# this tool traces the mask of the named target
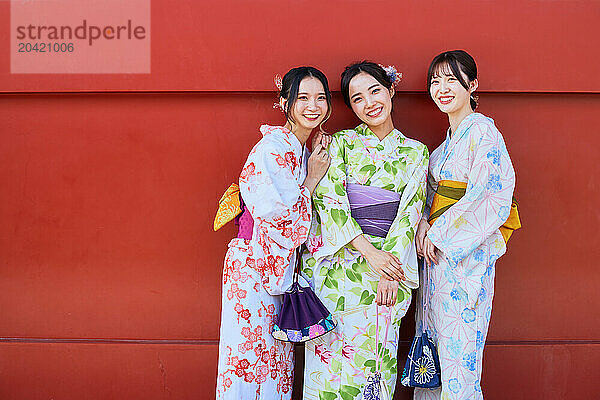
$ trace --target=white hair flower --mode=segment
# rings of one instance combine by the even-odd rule
[[[395,67],[391,65],[384,67],[384,66],[380,64],[380,65],[384,70],[392,83],[394,86],[401,81],[402,77],[402,73],[399,73]]]

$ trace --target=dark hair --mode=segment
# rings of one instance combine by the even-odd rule
[[[447,66],[459,82],[467,91],[470,89],[469,85],[473,80],[477,79],[477,67],[474,58],[463,50],[453,50],[444,52],[434,57],[430,65],[427,76],[427,86],[429,89],[434,74]],[[470,102],[472,110],[475,110],[478,104],[476,97],[471,93]],[[461,71],[467,76],[469,82],[465,81]]]
[[[379,65],[373,62],[364,60],[362,61],[353,63],[347,66],[341,75],[341,92],[342,92],[345,104],[351,109],[351,105],[349,95],[349,89],[350,81],[357,75],[362,72],[369,74],[385,87],[389,90],[393,84],[390,78],[384,69]]]
[[[282,79],[282,87],[279,93],[279,97],[285,99],[287,102],[285,109],[283,111],[287,119],[293,123],[295,122],[291,116],[291,112],[298,98],[299,86],[302,80],[309,77],[315,78],[319,80],[323,86],[325,92],[328,109],[326,116],[319,126],[319,130],[323,131],[322,124],[325,123],[330,116],[332,107],[331,94],[326,76],[319,70],[313,67],[307,66],[292,68],[292,69],[286,73]]]

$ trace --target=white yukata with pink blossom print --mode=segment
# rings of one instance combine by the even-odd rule
[[[254,221],[252,240],[236,238],[229,243],[223,273],[222,306],[216,398],[236,400],[270,399],[285,400],[291,399],[294,363],[293,345],[275,340],[271,335],[273,325],[281,304],[281,294],[292,285],[295,249],[306,241],[311,221],[311,203],[309,190],[301,185],[306,176],[307,154],[294,134],[282,127],[262,125],[260,129],[263,137],[252,150],[242,170],[239,181],[241,195]]]

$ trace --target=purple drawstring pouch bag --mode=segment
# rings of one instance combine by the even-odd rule
[[[315,294],[310,287],[301,286],[298,282],[298,277],[300,269],[301,257],[301,251],[297,249],[296,256],[296,265],[294,275],[294,282],[289,290],[284,293],[282,305],[272,332],[272,336],[276,339],[288,342],[304,342],[320,336],[334,329],[336,325],[331,314]]]

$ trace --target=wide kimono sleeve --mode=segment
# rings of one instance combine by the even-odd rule
[[[478,123],[472,127],[469,136],[473,150],[471,167],[468,173],[468,180],[465,195],[436,220],[432,225],[427,234],[432,243],[444,253],[451,264],[455,266],[489,238],[507,219],[509,215],[515,183],[515,173],[501,133],[491,124]]]
[[[425,198],[425,190],[429,155],[427,147],[421,144],[408,157],[408,162],[406,174],[410,177],[403,190],[401,197],[397,215],[390,228],[383,244],[382,249],[391,253],[398,257],[404,270],[405,278],[401,283],[409,289],[416,289],[419,285],[419,280],[416,251],[414,242],[417,226],[421,217]]]
[[[261,273],[265,289],[272,295],[284,293],[293,275],[293,269],[290,265],[295,249],[306,241],[311,221],[311,207],[310,192],[307,187],[300,185],[295,176],[293,168],[299,168],[298,163],[290,163],[285,156],[285,149],[278,149],[278,146],[263,139],[255,146],[242,170],[239,182],[242,198],[247,206],[255,224],[253,235],[258,234],[257,238],[253,237],[263,249],[264,259],[258,257],[256,269]]]
[[[332,255],[355,238],[363,233],[361,228],[351,215],[351,211],[346,188],[347,180],[345,148],[343,134],[334,134],[329,147],[329,153],[331,160],[328,170],[315,190],[313,196],[313,203],[317,217],[315,223],[319,223],[322,240],[322,245],[313,251],[313,257],[319,262],[324,258]]]

